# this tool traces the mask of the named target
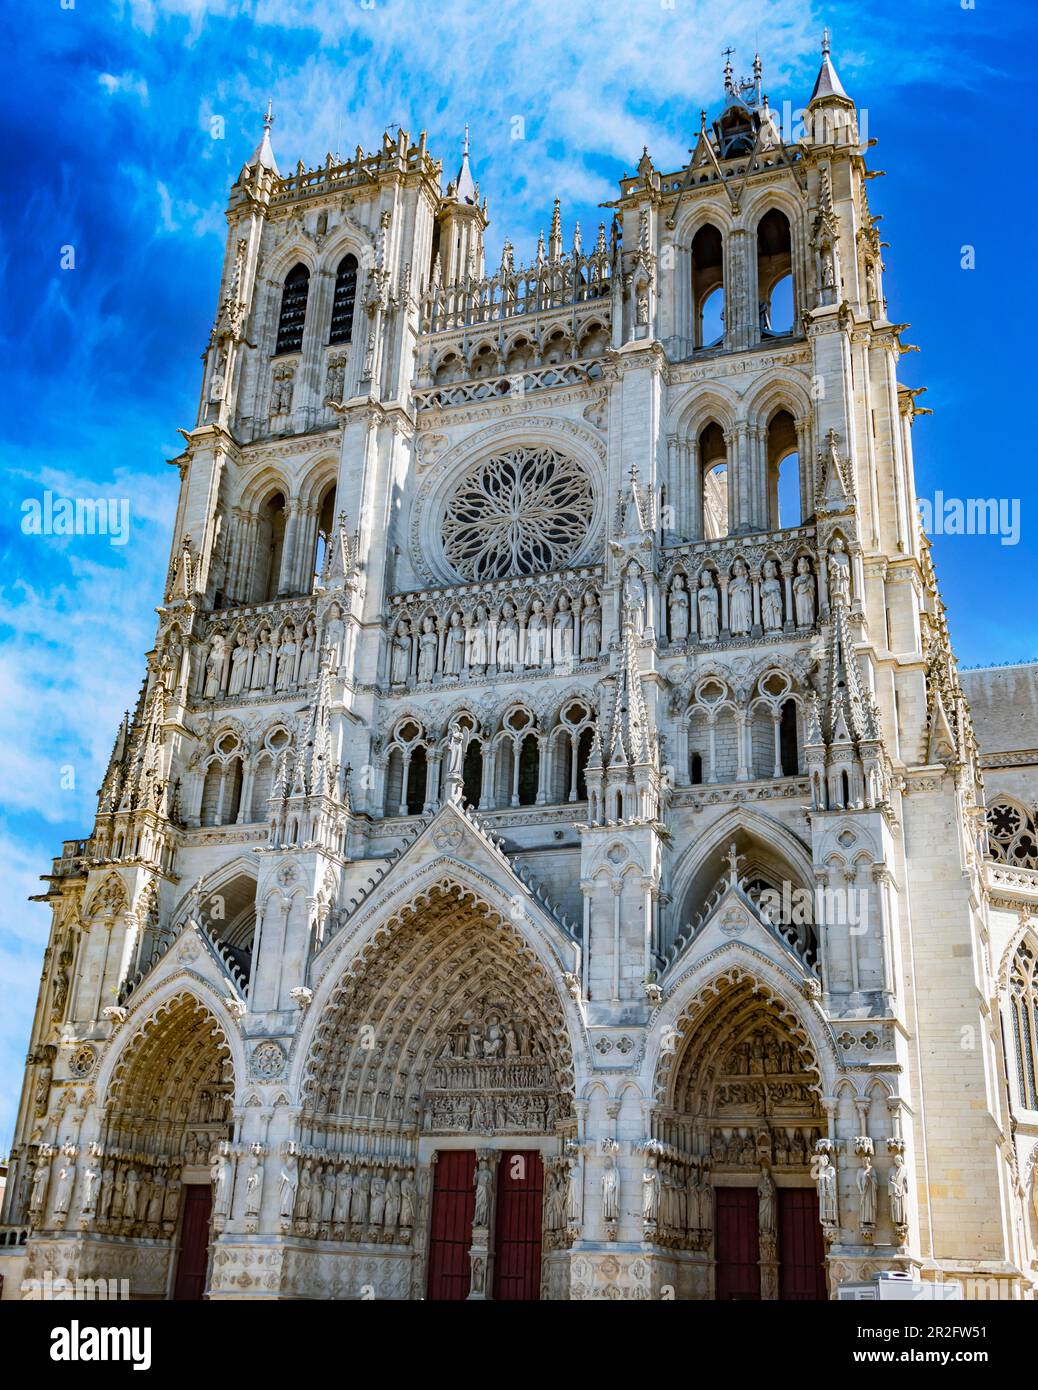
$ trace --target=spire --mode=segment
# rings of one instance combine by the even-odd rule
[[[279,174],[270,139],[270,132],[274,119],[272,108],[272,101],[268,100],[268,105],[263,121],[263,134],[247,164],[250,168],[261,167],[272,171],[275,175]]]
[[[474,206],[478,205],[478,190],[472,173],[469,155],[469,126],[465,124],[462,159],[455,183],[457,201]]]
[[[822,63],[812,93],[809,104],[830,97],[847,99],[847,95],[833,66],[830,56],[830,35],[827,27],[823,31],[822,50]]]
[[[548,246],[548,257],[550,262],[555,263],[561,259],[562,252],[561,209],[560,200],[557,196],[553,204],[553,211]]]

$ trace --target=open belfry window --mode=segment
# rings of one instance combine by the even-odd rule
[[[302,347],[310,274],[306,266],[300,263],[291,269],[285,280],[283,289],[275,353],[280,354],[300,351]]]
[[[330,344],[351,342],[353,326],[357,287],[358,263],[355,255],[347,254],[339,263],[336,274],[329,341]]]

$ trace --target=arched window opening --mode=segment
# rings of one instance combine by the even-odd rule
[[[358,262],[354,254],[348,254],[340,261],[336,274],[329,339],[330,344],[346,343],[351,341],[357,288]]]
[[[251,822],[262,822],[267,818],[267,804],[273,788],[274,764],[271,756],[264,756],[258,762],[254,770],[250,818]]]
[[[703,475],[702,502],[703,507],[702,534],[705,539],[720,539],[729,535],[729,496],[727,447],[722,429],[717,422],[711,422],[700,433],[698,443],[699,464]]]
[[[1032,818],[1021,808],[1006,800],[995,801],[986,814],[989,855],[998,861],[1026,868],[1038,868],[1038,831]]]
[[[796,702],[790,698],[784,702],[781,709],[780,726],[780,749],[782,776],[796,776],[799,771],[799,759]]]
[[[403,754],[400,748],[395,747],[390,752],[387,765],[385,802],[384,809],[386,815],[393,816],[406,813],[406,806],[403,802]]]
[[[1009,994],[1016,1052],[1017,1075],[1021,1101],[1029,1109],[1038,1111],[1038,960],[1028,943],[1021,943],[1013,959],[1009,983]]]
[[[278,491],[267,501],[260,512],[259,534],[257,547],[258,567],[257,583],[255,587],[255,601],[261,603],[271,601],[278,595],[286,521],[286,501],[284,495]]]
[[[716,347],[724,340],[724,288],[723,243],[720,231],[711,224],[706,224],[698,230],[691,244],[693,331],[693,344],[695,348]]]
[[[219,823],[217,818],[220,805],[220,795],[223,773],[222,765],[218,762],[213,762],[207,771],[204,779],[201,809],[201,826],[215,826]]]
[[[851,799],[849,778],[846,771],[842,771],[840,775],[841,797],[841,805],[845,808],[849,807]]]
[[[222,819],[223,824],[234,824],[237,820],[241,805],[242,781],[242,762],[240,758],[235,758],[225,770],[224,801]]]
[[[581,802],[587,800],[587,794],[586,771],[592,748],[594,735],[592,728],[585,728],[581,733],[578,743],[576,799]]]
[[[310,274],[305,264],[299,263],[288,272],[283,288],[275,353],[279,354],[299,352],[302,347]]]
[[[789,335],[793,329],[793,300],[792,285],[777,303],[774,296],[776,288],[792,274],[791,234],[789,221],[779,209],[772,209],[761,219],[757,229],[757,261],[759,326],[762,337]]]
[[[693,785],[701,785],[703,782],[703,766],[702,757],[699,752],[692,752],[690,762],[690,780]]]
[[[535,735],[529,734],[523,739],[520,752],[519,765],[518,792],[519,805],[524,806],[535,805],[537,797],[540,765],[539,742]]]
[[[426,752],[424,746],[419,745],[412,750],[408,766],[406,800],[407,815],[421,815],[426,802],[427,774]]]
[[[466,805],[478,808],[482,795],[483,769],[483,752],[481,743],[476,739],[470,739],[465,751],[463,763],[463,799]]]
[[[795,421],[788,410],[782,409],[773,416],[768,425],[767,432],[768,493],[769,497],[769,522],[771,529],[788,528],[802,524],[804,520],[802,495],[799,443]]]
[[[335,522],[336,488],[333,483],[326,491],[320,507],[315,542],[313,569],[314,586],[322,578],[326,564]]]

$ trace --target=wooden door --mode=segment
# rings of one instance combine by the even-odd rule
[[[779,1281],[781,1299],[791,1301],[824,1300],[828,1297],[825,1274],[825,1248],[819,1217],[818,1197],[815,1188],[780,1188],[778,1194],[779,1253],[780,1262]]]
[[[502,1155],[497,1171],[495,1238],[495,1258],[493,1278],[493,1299],[501,1301],[534,1301],[540,1298],[543,1189],[543,1165],[540,1152],[533,1150],[507,1152]]]
[[[735,1188],[720,1187],[715,1189],[716,1300],[760,1300],[759,1238],[758,1229],[758,1195],[755,1187]]]
[[[201,1300],[204,1295],[207,1275],[212,1199],[212,1190],[208,1184],[194,1184],[183,1187],[183,1208],[173,1296],[174,1300]]]
[[[477,1164],[475,1150],[445,1150],[439,1152],[434,1167],[428,1263],[427,1296],[430,1300],[464,1300],[470,1291],[471,1266],[470,1256],[475,1199],[474,1178]]]

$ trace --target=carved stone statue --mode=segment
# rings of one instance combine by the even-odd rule
[[[745,562],[741,559],[736,559],[733,566],[733,575],[728,586],[729,614],[729,631],[734,635],[747,635],[752,629],[752,589]]]
[[[135,1222],[138,1218],[138,1204],[140,1189],[140,1177],[136,1168],[131,1167],[126,1174],[125,1183],[125,1197],[122,1214],[122,1219],[128,1224]]]
[[[468,634],[468,666],[479,675],[484,672],[490,660],[489,639],[489,621],[486,607],[481,604],[476,607],[475,614]]]
[[[685,642],[689,635],[689,596],[683,576],[677,573],[672,580],[669,599],[669,634],[671,642]]]
[[[849,605],[851,592],[851,566],[845,543],[841,537],[836,536],[828,558],[828,572],[830,600],[834,604],[839,601]]]
[[[255,1217],[259,1215],[262,1194],[263,1176],[263,1164],[258,1149],[254,1146],[250,1156],[249,1169],[245,1185],[245,1216],[250,1217]]]
[[[298,1164],[295,1154],[288,1154],[285,1159],[285,1163],[280,1176],[279,1197],[279,1213],[282,1219],[290,1220],[294,1214],[298,1185]]]
[[[450,616],[446,632],[444,662],[446,675],[459,676],[464,666],[465,632],[462,623],[462,615],[460,610],[454,609]]]
[[[515,670],[518,661],[519,649],[519,629],[514,606],[507,601],[503,606],[497,632],[497,667],[500,672],[510,672]]]
[[[837,1189],[837,1172],[828,1152],[823,1150],[817,1157],[817,1173],[816,1182],[818,1195],[820,1223],[824,1226],[834,1226],[838,1224]]]
[[[863,1157],[857,1177],[857,1185],[859,1193],[859,1219],[862,1227],[870,1227],[875,1224],[876,1208],[876,1177],[870,1156],[866,1153]]]
[[[295,663],[297,651],[297,644],[295,640],[295,629],[289,624],[284,630],[278,650],[275,689],[280,690],[288,688],[293,684],[295,677]]]
[[[767,1165],[762,1165],[760,1179],[757,1186],[758,1200],[758,1228],[761,1236],[774,1239],[777,1231],[776,1212],[776,1192],[775,1185]]]
[[[803,628],[810,627],[814,625],[816,606],[815,581],[810,562],[806,556],[801,556],[797,563],[797,575],[793,582],[793,587],[797,626]]]
[[[763,577],[761,587],[761,608],[762,624],[765,631],[780,631],[783,624],[783,604],[782,585],[775,562],[767,559],[763,567]]]
[[[657,1222],[660,1213],[661,1179],[658,1167],[654,1159],[651,1158],[643,1171],[642,1179],[643,1187],[643,1221],[648,1222]]]
[[[210,1171],[213,1188],[213,1210],[215,1215],[225,1217],[228,1213],[231,1189],[231,1164],[228,1156],[220,1147],[213,1159]]]
[[[384,1224],[387,1229],[395,1229],[398,1223],[401,1209],[402,1198],[401,1179],[398,1171],[394,1169],[389,1178],[386,1191],[384,1219]]]
[[[569,597],[564,593],[559,596],[557,609],[553,624],[553,655],[555,663],[572,661],[574,654],[574,628],[573,615]]]
[[[625,613],[635,633],[640,635],[645,629],[647,594],[640,567],[632,560],[625,571],[623,592]]]
[[[599,656],[601,645],[601,608],[594,593],[588,592],[584,597],[581,622],[580,654],[582,659],[594,659]]]
[[[712,571],[704,570],[700,577],[700,586],[697,598],[699,619],[698,624],[699,635],[703,640],[710,641],[716,640],[719,634],[719,596]]]
[[[908,1222],[908,1196],[909,1186],[908,1173],[903,1153],[896,1149],[893,1154],[893,1163],[888,1179],[888,1191],[892,1224],[897,1228],[907,1227]]]
[[[411,652],[411,639],[410,624],[402,619],[397,625],[392,642],[391,671],[391,683],[395,685],[406,684],[410,676]]]
[[[215,634],[212,639],[206,661],[206,677],[203,695],[206,699],[218,697],[221,691],[225,649],[224,638],[219,634]]]
[[[298,680],[299,684],[306,684],[317,674],[316,630],[311,618],[306,624],[299,650],[299,659]]]
[[[533,601],[531,612],[527,622],[524,663],[527,668],[534,669],[543,666],[547,653],[547,622],[544,612],[544,605],[542,600],[538,598]]]
[[[423,619],[418,644],[418,681],[423,682],[428,682],[432,680],[436,670],[438,647],[438,637],[435,631],[433,620],[429,615]]]
[[[409,1228],[414,1225],[417,1208],[417,1188],[414,1177],[414,1169],[409,1169],[405,1174],[401,1182],[401,1198],[400,1221],[401,1226]]]
[[[333,670],[337,670],[344,658],[343,648],[345,631],[341,610],[337,604],[333,603],[329,609],[325,623],[323,645],[331,650],[331,660]]]
[[[233,650],[231,657],[231,670],[229,684],[229,694],[234,695],[240,694],[244,688],[250,654],[249,649],[244,641],[240,641]]]
[[[99,1193],[101,1174],[101,1170],[98,1164],[94,1159],[89,1159],[85,1168],[82,1183],[82,1198],[81,1209],[83,1214],[87,1216],[93,1215],[96,1209]]]
[[[260,633],[254,662],[251,686],[253,690],[265,689],[270,680],[272,651],[270,630],[264,626]]]
[[[50,1158],[41,1156],[37,1161],[33,1176],[29,1209],[33,1215],[39,1217],[44,1212],[51,1173],[51,1165]]]
[[[490,1200],[493,1177],[486,1159],[480,1158],[474,1177],[476,1187],[473,1226],[485,1228],[489,1226]]]
[[[58,1170],[54,1202],[54,1211],[56,1215],[67,1215],[69,1208],[76,1175],[76,1166],[74,1158],[69,1154],[63,1154]]]
[[[608,1222],[617,1220],[619,1212],[619,1175],[614,1154],[610,1148],[605,1155],[605,1164],[601,1177],[601,1193],[603,1218]]]

